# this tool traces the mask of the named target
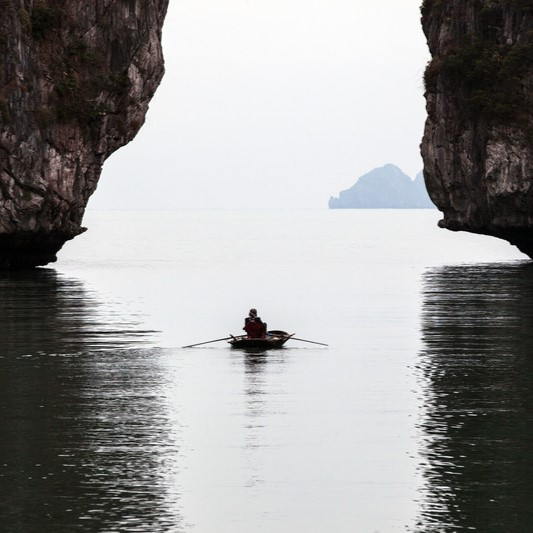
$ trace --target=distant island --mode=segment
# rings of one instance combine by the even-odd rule
[[[382,167],[377,168],[360,177],[352,187],[339,193],[339,197],[329,197],[329,209],[378,208],[397,208],[401,209],[426,208],[435,208],[427,193],[422,171],[413,180],[394,165],[388,164]]]

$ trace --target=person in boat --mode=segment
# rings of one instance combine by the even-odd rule
[[[257,310],[253,308],[249,312],[249,316],[245,318],[244,330],[249,338],[266,338],[267,325],[257,315]]]

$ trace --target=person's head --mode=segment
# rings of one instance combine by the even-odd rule
[[[257,316],[257,310],[255,308],[251,308],[249,312],[249,317],[252,318],[256,318]]]

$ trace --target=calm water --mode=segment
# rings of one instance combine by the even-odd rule
[[[0,520],[2,532],[125,531],[269,532],[482,531],[530,531],[532,481],[530,444],[532,437],[533,266],[503,241],[437,230],[438,213],[430,211],[270,211],[260,212],[89,212],[86,221],[90,231],[66,246],[56,266],[31,272],[0,275],[0,430]],[[329,349],[292,341],[282,351],[252,355],[230,350],[224,342],[186,350],[179,346],[239,333],[245,313],[254,305],[272,329],[286,329],[303,338],[330,343]]]

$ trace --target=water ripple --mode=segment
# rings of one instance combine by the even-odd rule
[[[425,482],[417,531],[454,531],[466,529],[481,531],[528,531],[533,519],[530,503],[533,498],[533,462],[530,446],[533,435],[532,399],[533,387],[533,266],[529,263],[447,267],[430,270],[425,276],[422,333],[424,346],[420,359],[419,371],[424,392],[422,417],[419,425],[423,462],[421,466]]]
[[[144,330],[138,320],[117,314],[117,306],[106,305],[79,280],[64,276],[51,269],[36,269],[31,271],[19,272],[0,272],[0,321],[2,329],[2,344],[0,348],[0,356],[11,356],[49,354],[70,354],[82,351],[136,346],[151,339],[155,332]]]
[[[120,350],[116,352],[102,351],[86,353],[81,357],[11,359],[7,373],[3,372],[0,379],[0,409],[2,425],[0,480],[3,495],[0,504],[0,514],[5,531],[129,531],[133,532],[182,531],[179,490],[174,483],[180,456],[175,429],[166,409],[165,392],[168,386],[165,367],[160,362],[161,353],[156,350]]]

